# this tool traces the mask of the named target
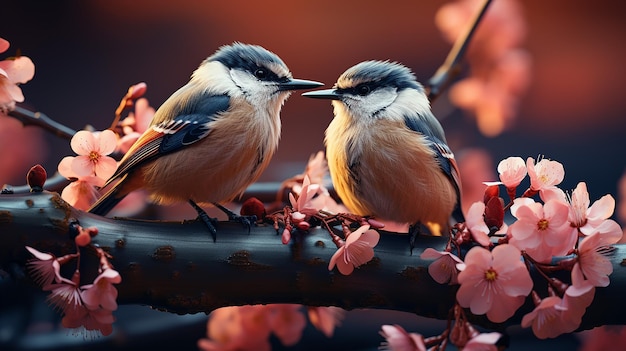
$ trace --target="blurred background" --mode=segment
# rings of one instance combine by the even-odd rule
[[[31,58],[37,68],[33,80],[22,86],[26,104],[77,130],[88,124],[99,130],[109,127],[119,101],[130,86],[143,81],[149,86],[145,96],[155,108],[187,81],[192,71],[220,46],[237,41],[262,45],[281,56],[296,77],[321,81],[329,88],[345,69],[363,60],[372,59],[399,61],[410,67],[420,81],[426,82],[443,62],[452,45],[436,23],[436,15],[443,5],[454,2],[430,1],[340,1],[323,0],[303,2],[274,0],[260,2],[180,0],[170,2],[105,0],[95,1],[44,1],[22,0],[1,4],[0,37],[11,42],[11,47],[1,58],[16,54],[16,50]],[[591,2],[553,0],[548,2],[520,2],[504,11],[505,25],[507,12],[514,18],[523,20],[521,27],[510,29],[517,39],[511,45],[524,50],[530,59],[525,83],[513,103],[507,104],[515,112],[506,118],[505,126],[495,133],[482,131],[473,112],[456,108],[446,93],[432,105],[445,128],[451,146],[458,158],[467,192],[466,203],[481,198],[483,189],[479,181],[496,180],[495,166],[507,156],[536,157],[540,155],[563,163],[566,171],[562,189],[573,189],[579,181],[587,181],[592,202],[609,192],[622,204],[618,183],[625,170],[626,102],[622,87],[626,74],[622,66],[626,59],[624,3],[605,0]],[[260,181],[280,181],[302,172],[310,155],[323,149],[324,130],[332,118],[332,108],[328,102],[303,98],[296,93],[287,102],[282,111],[283,130],[281,144],[272,162]],[[0,116],[0,184],[24,184],[26,171],[35,163],[40,163],[52,174],[62,156],[73,155],[68,142],[31,127],[22,130],[14,120]],[[466,65],[461,78],[486,70],[477,65],[475,71]],[[494,25],[488,29],[492,36],[511,34]]]

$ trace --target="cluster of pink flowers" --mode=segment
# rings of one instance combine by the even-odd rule
[[[70,143],[72,150],[79,156],[68,156],[62,159],[58,166],[59,173],[72,181],[62,192],[61,197],[76,209],[86,210],[97,200],[100,194],[98,190],[115,172],[117,168],[117,163],[113,157],[108,156],[115,152],[126,153],[130,147],[147,128],[155,112],[153,108],[149,106],[147,99],[141,97],[145,92],[147,88],[145,83],[140,83],[130,87],[128,92],[122,101],[124,106],[134,106],[135,110],[115,126],[117,133],[110,129],[99,132],[94,132],[83,130],[76,133],[72,138]],[[145,206],[145,198],[140,195],[138,199],[134,193],[118,207],[123,207],[132,212],[136,212]],[[118,139],[118,132],[122,137]]]
[[[520,2],[516,0],[500,0],[492,2],[477,29],[473,42],[466,55],[471,71],[470,76],[459,81],[452,86],[449,93],[450,99],[457,106],[473,113],[476,117],[479,130],[487,136],[497,136],[512,125],[520,98],[528,90],[531,65],[531,58],[527,51],[521,48],[526,35],[526,26]],[[453,42],[467,30],[467,25],[484,1],[474,0],[459,0],[443,5],[436,14],[436,23],[448,41]]]
[[[284,345],[288,347],[296,344],[301,339],[302,333],[306,325],[306,317],[302,311],[303,306],[294,304],[271,304],[267,305],[251,305],[226,307],[218,309],[212,312],[207,323],[207,338],[199,340],[198,345],[200,349],[208,351],[241,351],[252,350],[256,351],[271,350],[269,338],[272,333]],[[335,328],[343,319],[344,310],[334,307],[307,307],[310,322],[327,336],[331,337]]]
[[[0,114],[5,114],[15,108],[15,102],[24,102],[24,97],[19,85],[27,82],[33,78],[35,69],[34,65],[30,58],[23,56],[19,56],[10,58],[0,61]],[[0,37],[0,54],[8,50],[10,43],[6,40]]]
[[[97,199],[99,194],[95,187],[102,187],[108,179],[114,174],[117,168],[117,162],[112,157],[107,156],[115,150],[117,143],[117,136],[112,130],[105,130],[98,133],[94,133],[86,130],[83,130],[76,133],[71,140],[71,148],[79,156],[68,156],[63,158],[58,166],[58,172],[66,178],[73,180],[62,192],[61,197],[76,209],[87,210]]]
[[[467,214],[466,223],[460,225],[457,235],[453,236],[447,250],[440,252],[430,249],[424,251],[422,258],[435,260],[429,267],[430,274],[438,283],[461,284],[456,297],[459,305],[478,315],[485,315],[493,322],[503,322],[512,317],[530,294],[537,307],[522,318],[522,327],[530,327],[538,338],[547,338],[574,331],[579,326],[586,309],[592,302],[596,287],[607,287],[613,267],[606,256],[611,250],[610,245],[617,243],[622,237],[622,229],[612,218],[616,202],[611,195],[606,195],[592,204],[584,181],[568,194],[558,187],[564,178],[564,168],[559,162],[546,159],[536,161],[532,158],[511,157],[499,162],[498,169],[500,181],[486,183],[485,201],[473,204]],[[531,266],[548,282],[548,289],[544,294],[535,289],[529,270]],[[569,284],[548,275],[555,269],[567,269],[571,271]],[[518,198],[517,189],[528,174],[530,185]],[[504,186],[510,199],[507,206],[499,195],[499,186]],[[509,210],[515,221],[507,226],[503,220],[505,210]],[[459,257],[464,247],[471,247],[462,261]],[[534,195],[539,195],[539,201],[532,199]]]
[[[112,324],[115,320],[112,313],[117,309],[117,290],[113,285],[121,282],[121,276],[112,266],[109,261],[109,256],[101,248],[94,248],[100,260],[97,276],[91,284],[82,284],[80,267],[80,249],[76,253],[58,257],[52,254],[41,252],[26,245],[27,250],[35,257],[28,262],[29,270],[35,282],[39,284],[44,291],[49,291],[50,294],[47,299],[51,304],[63,313],[62,324],[65,328],[80,329],[93,336],[101,334],[106,336],[112,333]],[[91,237],[97,234],[97,229],[93,227],[85,228],[77,225],[76,229],[78,233],[75,240],[78,247],[89,245]],[[76,261],[76,268],[70,280],[61,275],[61,267],[74,260]]]
[[[415,333],[408,333],[405,329],[398,325],[383,325],[379,333],[385,340],[379,347],[380,350],[402,351],[422,351],[440,349],[445,349],[446,340],[448,332],[436,337],[424,338],[421,334]],[[458,322],[458,324],[469,328],[469,330],[460,331],[456,330],[451,337],[452,341],[460,350],[467,351],[498,351],[497,343],[501,339],[502,334],[496,332],[488,333],[480,333],[475,330],[468,323]]]
[[[294,180],[290,184],[292,191],[289,195],[291,207],[283,210],[282,219],[285,223],[281,238],[283,244],[289,244],[294,229],[305,231],[310,230],[312,217],[318,216],[322,211],[332,216],[337,211],[348,212],[343,206],[337,204],[330,195],[328,190],[322,183],[327,171],[323,150],[314,156],[309,159],[301,184]],[[331,258],[328,268],[332,271],[336,265],[341,274],[348,275],[352,273],[355,268],[370,261],[374,256],[373,248],[377,245],[381,234],[369,227],[373,226],[379,228],[385,225],[372,219],[368,220],[362,219],[361,227],[352,232],[344,227],[344,239],[331,235],[338,249]],[[312,177],[316,182],[310,181]]]

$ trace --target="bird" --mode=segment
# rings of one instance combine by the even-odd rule
[[[329,170],[334,188],[344,204],[351,213],[409,225],[410,243],[412,253],[416,237],[428,223],[436,223],[442,228],[449,228],[453,221],[465,222],[461,208],[461,183],[459,170],[453,154],[447,143],[443,128],[433,113],[423,85],[419,83],[410,69],[398,62],[370,60],[358,63],[341,74],[332,89],[315,90],[303,93],[305,97],[332,100],[334,117],[326,129],[324,141]]]
[[[281,133],[280,111],[284,103],[294,90],[321,87],[323,83],[295,78],[280,57],[261,46],[236,42],[221,47],[214,53],[205,59],[192,74],[188,82],[176,91],[157,109],[148,128],[129,149],[120,161],[117,170],[104,185],[115,184],[89,208],[88,212],[99,215],[105,215],[130,192],[144,188],[156,204],[187,202],[198,212],[199,218],[208,226],[214,241],[216,240],[215,219],[209,218],[200,205],[214,205],[226,213],[230,220],[243,220],[249,227],[249,222],[224,207],[220,203],[232,200],[244,192],[249,185],[255,182],[268,165],[278,146]]]

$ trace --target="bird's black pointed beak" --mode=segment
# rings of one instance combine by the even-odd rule
[[[341,100],[341,94],[338,93],[336,89],[326,89],[322,90],[319,90],[307,92],[303,93],[302,96],[319,99]]]
[[[307,80],[299,79],[291,79],[287,81],[279,83],[279,90],[283,91],[294,90],[307,89],[311,89],[319,87],[325,85],[319,82]]]

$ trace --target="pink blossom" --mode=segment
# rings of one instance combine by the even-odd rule
[[[580,270],[586,281],[592,285],[598,287],[604,287],[608,286],[610,281],[608,276],[612,273],[613,269],[612,263],[606,256],[608,253],[607,246],[616,242],[621,238],[622,234],[621,228],[614,222],[605,222],[607,225],[601,225],[598,229],[607,231],[601,232],[599,231],[587,236],[580,242],[578,250],[578,261],[574,266],[573,270]]]
[[[486,314],[489,320],[498,323],[502,322],[511,317],[522,304],[532,289],[533,283],[527,270],[521,259],[521,253],[515,246],[504,244],[495,247],[491,252],[481,247],[475,247],[469,250],[465,258],[465,269],[458,274],[458,280],[461,285],[457,293],[457,300],[462,307],[469,307],[472,313],[479,315]]]
[[[462,349],[464,351],[498,351],[496,344],[503,335],[495,331],[490,333],[481,333],[475,336],[468,341]]]
[[[58,283],[51,284],[50,287],[51,292],[47,299],[48,302],[64,312],[79,307],[83,306],[80,289],[78,285],[80,278],[80,274],[78,270],[76,270],[71,280],[69,280],[60,276],[57,276]]]
[[[318,307],[310,306],[307,309],[309,320],[314,327],[319,330],[325,335],[330,338],[333,335],[335,327],[341,324],[342,319],[344,318],[345,312],[342,308],[331,306],[326,307],[322,306]]]
[[[528,173],[530,180],[530,186],[529,190],[533,193],[539,192],[542,199],[545,201],[554,197],[561,197],[565,194],[555,186],[558,185],[564,180],[564,169],[562,164],[556,161],[546,159],[542,159],[535,164],[535,160],[533,158],[529,157],[526,164]]]
[[[293,193],[289,193],[289,199],[292,206],[295,212],[293,213],[299,212],[307,216],[316,213],[317,213],[318,209],[313,205],[312,200],[319,192],[320,188],[319,184],[311,184],[309,177],[305,175],[302,186],[297,199],[297,201]]]
[[[207,325],[207,334],[210,339],[202,339],[198,342],[198,346],[202,349],[211,351],[228,350],[270,351],[271,347],[268,338],[270,333],[270,329],[268,321],[268,313],[269,309],[262,305],[257,305],[253,306],[236,306],[219,308],[211,313]]]
[[[113,311],[117,309],[117,303],[116,301],[118,293],[117,289],[112,285],[121,283],[121,277],[119,273],[113,269],[108,268],[98,275],[92,284],[85,285],[81,287],[82,291],[81,296],[86,307],[91,310],[95,310],[101,308],[106,310]]]
[[[466,224],[471,234],[474,241],[485,247],[489,247],[491,243],[488,235],[490,231],[486,224],[484,220],[485,205],[482,201],[478,201],[473,203],[470,207],[466,216]]]
[[[524,328],[532,327],[534,335],[540,339],[553,338],[570,331],[571,327],[572,321],[565,318],[567,309],[563,304],[563,300],[557,296],[551,296],[541,300],[534,310],[524,316],[520,325]],[[576,325],[574,329],[578,326]]]
[[[106,181],[93,175],[83,176],[79,176],[73,171],[72,166],[74,159],[74,157],[69,156],[62,159],[58,166],[58,172],[65,177],[73,180],[69,185],[64,188],[61,194],[61,198],[77,209],[83,210],[87,210],[92,204],[96,202],[100,195],[96,187],[102,187]]]
[[[509,228],[509,233],[512,237],[510,243],[514,245],[521,250],[525,250],[536,260],[542,262],[550,261],[553,256],[566,255],[569,250],[573,249],[577,236],[573,234],[568,221],[569,206],[563,202],[555,200],[548,201],[544,204],[539,203],[529,198],[519,198],[514,200],[514,204],[511,208],[511,214],[518,219]]]
[[[16,102],[24,102],[24,97],[19,85],[27,82],[33,78],[35,69],[34,65],[30,58],[23,56],[17,57],[0,61],[0,115],[14,109]],[[9,47],[9,42],[0,37],[0,53],[5,52]]]
[[[306,319],[301,310],[302,306],[297,304],[271,304],[266,306],[269,310],[269,324],[273,333],[281,342],[285,346],[292,346],[298,343],[302,337],[302,333],[306,325]]]
[[[216,309],[210,314],[207,325],[207,333],[210,339],[202,342],[203,346],[198,345],[205,350],[222,350],[235,349],[237,344],[243,336],[243,328],[241,324],[241,316],[239,312],[239,307],[235,306],[230,307],[225,307]],[[216,347],[219,345],[223,347],[220,348]]]
[[[115,172],[117,168],[117,162],[111,157],[107,156],[115,150],[117,141],[117,135],[112,131],[107,129],[99,133],[93,133],[85,130],[77,132],[71,139],[71,146],[73,150],[78,156],[74,157],[70,167],[78,177],[95,176],[104,180],[108,180]]]
[[[585,182],[580,182],[572,193],[569,199],[570,208],[569,217],[570,224],[586,236],[593,233],[595,229],[606,220],[613,215],[615,207],[615,201],[613,197],[607,194],[595,202],[590,206],[589,194]]]
[[[61,194],[62,199],[64,200],[72,206],[77,209],[85,211],[90,208],[92,204],[96,202],[99,197],[99,193],[94,184],[99,184],[102,179],[91,176],[71,182],[69,185],[64,188]]]
[[[155,109],[149,105],[147,98],[140,98],[135,103],[135,111],[130,113],[125,119],[121,121],[122,130],[124,134],[117,144],[117,151],[125,154],[134,143],[148,127],[155,113]]]
[[[526,163],[524,161],[521,157],[509,157],[499,162],[497,169],[501,183],[508,189],[515,189],[527,175]]]
[[[426,347],[422,335],[415,333],[409,333],[399,325],[382,325],[380,333],[386,340],[386,341],[380,344],[379,350],[404,351],[426,351]]]
[[[55,256],[47,253],[43,253],[31,247],[27,246],[25,247],[35,258],[28,261],[27,265],[33,276],[33,280],[45,290],[49,290],[52,284],[60,274],[60,265]]]
[[[343,246],[340,247],[331,258],[328,269],[332,270],[336,264],[338,269],[343,275],[348,275],[352,273],[354,268],[370,261],[374,257],[373,246],[374,248],[377,244],[381,235],[374,230],[370,230],[370,225],[364,225],[350,234],[346,240]]]
[[[566,290],[564,295],[562,305],[567,309],[563,313],[563,318],[567,321],[566,324],[570,326],[563,332],[567,333],[572,332],[577,329],[580,324],[588,306],[593,302],[595,291],[595,287],[591,287],[584,292],[571,285]]]
[[[447,283],[451,285],[458,284],[457,275],[458,277],[458,272],[457,265],[463,265],[463,261],[456,256],[447,251],[437,251],[431,248],[426,248],[420,256],[421,259],[434,259],[436,260],[429,265],[428,270],[431,277],[440,284],[445,284]]]

